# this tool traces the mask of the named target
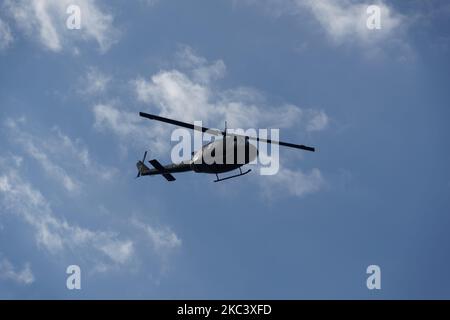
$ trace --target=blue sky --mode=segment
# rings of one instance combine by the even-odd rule
[[[176,1],[3,0],[0,11],[0,298],[84,298],[192,299],[201,298],[263,298],[267,299],[352,298],[449,298],[450,226],[449,116],[450,6],[446,1],[375,1],[381,9],[381,30],[367,29],[365,8],[373,2],[344,0]],[[257,170],[244,177],[215,184],[213,176],[190,173],[176,175],[177,181],[169,184],[161,177],[136,178],[135,163],[146,151],[163,163],[170,161],[171,128],[138,118],[138,111],[152,112],[186,121],[202,120],[205,125],[222,128],[225,119],[230,127],[280,128],[280,139],[318,147],[316,154],[286,149],[280,150],[281,168],[276,176],[260,176]],[[66,268],[75,263],[82,269],[82,290],[66,289]],[[366,267],[373,264],[381,266],[382,289],[370,291],[366,286]],[[72,3],[81,7],[81,30],[66,29],[66,7]]]

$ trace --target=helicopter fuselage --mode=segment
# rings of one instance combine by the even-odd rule
[[[201,149],[194,153],[192,158],[189,162],[191,169],[196,172],[216,174],[217,173],[223,173],[237,169],[244,165],[249,163],[256,159],[258,152],[257,148],[246,139],[241,137],[231,136],[227,136],[222,139],[217,139],[203,146]]]

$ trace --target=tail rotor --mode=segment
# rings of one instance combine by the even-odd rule
[[[147,155],[147,151],[145,151],[142,161],[139,161],[137,165],[138,169],[138,173],[136,177],[137,178],[139,178],[141,176],[143,165],[145,168],[145,160]]]

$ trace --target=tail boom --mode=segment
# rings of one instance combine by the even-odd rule
[[[161,175],[168,181],[174,181],[176,180],[172,173],[181,172],[191,171],[192,169],[189,163],[171,164],[164,166],[155,159],[147,161],[155,168],[151,169],[142,161],[138,161],[136,165],[138,170],[138,176],[142,176]]]

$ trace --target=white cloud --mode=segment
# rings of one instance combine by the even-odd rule
[[[266,127],[291,128],[295,126],[304,130],[310,121],[318,122],[313,111],[290,104],[275,106],[268,104],[264,95],[254,89],[242,87],[226,90],[220,90],[213,82],[225,74],[226,70],[225,64],[220,60],[209,64],[205,58],[195,55],[192,49],[185,47],[176,55],[178,64],[186,71],[174,69],[160,72],[152,76],[149,80],[138,78],[133,82],[138,100],[152,107],[152,111],[167,117],[189,121],[202,120],[204,125],[212,127],[223,127],[223,121],[227,120],[230,127],[237,128],[262,128]],[[322,123],[322,127],[314,126],[317,131],[325,128],[326,123]],[[325,113],[321,112],[325,118]],[[314,119],[310,119],[313,114]]]
[[[13,38],[9,25],[0,18],[0,51],[3,50],[7,49],[10,46],[14,39]]]
[[[115,104],[96,104],[93,108],[95,123],[94,125],[97,130],[104,131],[112,130],[121,140],[123,148],[132,145],[142,147],[158,152],[167,152],[169,146],[166,139],[155,139],[155,137],[170,137],[170,133],[167,128],[160,125],[156,125],[149,128],[148,123],[144,122],[139,116],[137,111],[131,111],[128,109],[123,110]]]
[[[117,233],[102,231],[94,231],[71,224],[67,221],[56,216],[53,211],[50,204],[40,191],[36,189],[27,181],[20,176],[16,169],[7,167],[3,164],[0,177],[0,187],[1,205],[7,210],[16,215],[33,228],[35,232],[35,239],[37,245],[52,254],[62,254],[67,251],[74,252],[95,263],[105,264],[122,265],[130,262],[134,254],[134,243],[128,239],[121,239]]]
[[[88,149],[82,144],[80,140],[74,140],[63,133],[58,127],[54,127],[49,133],[39,134],[28,132],[28,130],[25,118],[15,120],[10,118],[6,120],[6,126],[9,130],[11,142],[22,147],[28,155],[39,163],[49,177],[53,179],[63,186],[68,193],[73,194],[77,194],[81,191],[83,183],[80,179],[84,176],[88,178],[94,177],[103,180],[110,180],[116,173],[116,169],[103,165],[101,166],[91,159]]]
[[[63,133],[58,127],[53,127],[52,131],[52,135],[55,139],[49,140],[45,147],[51,151],[51,152],[56,153],[70,152],[71,156],[75,156],[80,163],[86,168],[92,165],[92,161],[88,149],[84,146],[82,146],[80,140],[75,140],[75,141],[68,136]]]
[[[201,83],[208,84],[214,80],[222,78],[225,75],[226,69],[225,63],[221,60],[218,60],[210,64],[207,59],[203,57],[197,55],[191,47],[187,46],[182,46],[176,54],[176,59],[180,66],[184,68],[192,69],[192,77],[194,81]]]
[[[80,188],[80,183],[75,179],[68,175],[66,171],[52,161],[44,150],[41,144],[45,144],[46,140],[37,139],[32,135],[28,134],[19,127],[24,120],[20,121],[16,121],[12,119],[7,119],[7,126],[10,130],[13,141],[22,146],[26,153],[39,163],[47,174],[60,183],[69,192],[78,192]]]
[[[122,232],[117,232],[110,229],[106,230],[97,230],[80,226],[74,222],[70,222],[54,210],[49,200],[25,178],[15,156],[11,155],[7,157],[0,157],[0,212],[12,214],[30,227],[37,247],[58,258],[75,257],[91,265],[91,272],[105,272],[118,269],[125,266],[129,268],[136,266],[136,261],[144,252],[138,253],[139,246],[144,246],[149,242],[159,262],[166,266],[168,254],[181,246],[181,239],[167,226],[153,225],[142,223],[138,223],[136,219],[121,221]],[[136,233],[136,228],[141,231]]]
[[[117,41],[118,32],[113,25],[113,16],[102,11],[94,0],[5,0],[5,7],[20,28],[30,37],[38,36],[38,40],[47,48],[52,51],[58,52],[63,50],[64,46],[73,46],[73,41],[80,40],[86,41],[91,40],[96,41],[101,51],[104,52],[108,50],[111,45]],[[66,26],[66,21],[69,16],[66,12],[69,5],[79,5],[81,12],[81,30],[69,30]]]
[[[33,274],[29,263],[26,263],[22,270],[17,270],[14,266],[8,259],[0,257],[0,279],[7,280],[11,280],[19,284],[28,285],[33,283],[35,279]]]
[[[290,195],[299,197],[319,191],[325,185],[325,181],[319,169],[315,168],[308,173],[305,173],[300,170],[296,171],[281,167],[277,174],[268,176],[264,180],[260,179],[261,185],[264,191],[265,196],[268,198],[278,197],[287,194],[281,191],[284,190]]]
[[[313,0],[299,0],[296,4],[308,8],[319,23],[333,41],[337,43],[357,41],[366,45],[377,43],[396,33],[396,29],[399,28],[404,18],[391,7],[383,1],[377,1],[374,3],[369,3],[378,5],[381,11],[381,29],[377,30],[372,30],[367,27],[366,23],[368,16],[366,11],[369,4],[365,3],[356,3],[355,1],[345,0],[336,1],[328,0],[323,0],[319,1]]]
[[[57,160],[59,159],[66,164],[69,165],[74,169],[81,174],[81,172],[89,178],[94,177],[101,180],[110,181],[117,173],[117,169],[104,164],[100,164],[93,160],[87,147],[82,142],[80,139],[74,139],[63,133],[58,126],[52,127],[52,136],[46,139],[46,143],[43,145],[51,154],[55,156]]]
[[[182,116],[188,120],[199,120],[208,121],[212,115],[209,110],[215,106],[208,104],[212,93],[208,87],[192,81],[187,75],[176,70],[161,72],[153,76],[150,81],[143,79],[137,79],[135,82],[136,91],[138,100],[149,104],[153,104],[159,111],[162,115],[175,118]]]
[[[137,227],[143,230],[150,240],[152,245],[156,252],[160,254],[164,254],[172,250],[181,246],[182,242],[180,238],[168,227],[159,227],[159,228],[146,224],[140,222],[136,220],[133,220],[133,224]]]
[[[140,0],[140,2],[144,3],[149,6],[154,6],[159,3],[160,0]]]
[[[74,178],[69,175],[66,170],[61,167],[50,160],[46,153],[43,152],[35,145],[31,141],[21,140],[27,153],[41,164],[43,168],[49,176],[51,176],[61,183],[68,192],[78,192],[80,188],[80,183]]]
[[[108,240],[106,243],[99,245],[99,249],[114,261],[118,263],[123,264],[127,262],[134,253],[134,243],[130,240],[125,241],[121,241],[117,240],[113,241]]]
[[[223,128],[225,119],[230,128],[278,128],[285,129],[294,127],[299,131],[317,131],[325,129],[328,122],[327,114],[310,109],[303,109],[292,104],[285,104],[277,106],[271,106],[263,94],[254,89],[241,87],[225,90],[220,90],[214,82],[224,76],[226,69],[224,62],[220,60],[210,63],[203,57],[196,55],[191,48],[185,46],[176,54],[178,69],[160,71],[147,79],[140,77],[131,82],[134,88],[137,100],[149,106],[145,108],[138,109],[134,106],[130,107],[122,106],[117,103],[98,103],[93,108],[96,128],[103,131],[110,130],[122,139],[124,145],[133,144],[147,147],[158,152],[167,152],[170,144],[170,134],[174,127],[153,123],[150,130],[148,122],[138,116],[138,111],[149,111],[167,117],[189,122],[202,120],[204,126]]]
[[[309,120],[306,127],[306,130],[310,132],[315,131],[319,131],[324,130],[327,126],[329,121],[328,117],[324,111],[309,110]]]
[[[106,75],[98,70],[98,69],[94,67],[90,67],[87,71],[85,76],[82,80],[82,87],[81,92],[91,95],[100,94],[106,91],[107,87],[111,80],[111,77]]]
[[[370,2],[351,0],[263,0],[259,1],[251,0],[244,0],[242,1],[234,1],[235,5],[242,3],[246,3],[264,8],[268,13],[277,17],[284,16],[292,16],[297,17],[299,21],[305,21],[305,16],[309,15],[315,20],[331,42],[336,45],[346,44],[356,44],[362,47],[374,50],[378,53],[379,47],[395,46],[399,47],[403,50],[408,50],[409,46],[402,40],[406,24],[406,20],[404,16],[396,10],[384,0],[378,0]],[[369,5],[378,5],[381,12],[381,29],[373,30],[367,28],[367,9]]]

